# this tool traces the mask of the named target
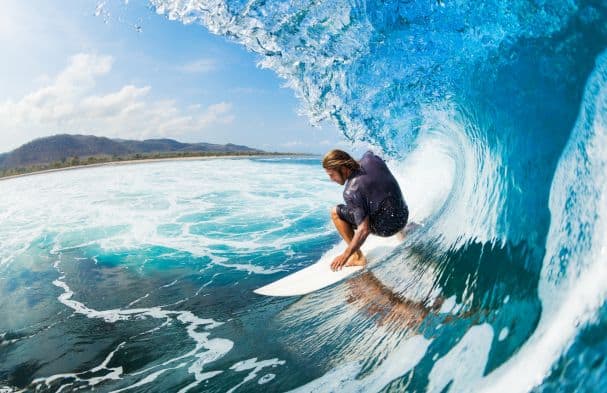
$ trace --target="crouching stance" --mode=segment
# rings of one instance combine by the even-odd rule
[[[345,251],[333,260],[331,266],[332,270],[338,270],[345,266],[366,265],[366,259],[360,248],[369,234],[386,237],[401,233],[407,223],[409,212],[398,183],[382,159],[368,150],[359,161],[354,160],[348,153],[340,150],[332,150],[323,157],[323,167],[331,180],[344,186],[343,197],[346,204],[339,204],[331,210],[331,218],[337,230],[348,245]]]

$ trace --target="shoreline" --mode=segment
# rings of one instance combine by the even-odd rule
[[[194,161],[199,160],[222,159],[230,158],[231,159],[240,159],[266,157],[270,158],[283,157],[314,157],[318,155],[312,154],[288,153],[281,153],[275,154],[270,153],[266,154],[224,155],[218,155],[183,157],[149,158],[128,160],[110,161],[106,162],[72,166],[60,168],[49,169],[20,174],[0,177],[0,181],[23,177],[35,175],[44,174],[55,172],[107,166],[129,165],[150,163],[154,162],[171,161]]]

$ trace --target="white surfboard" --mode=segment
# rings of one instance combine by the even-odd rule
[[[268,296],[295,296],[307,294],[326,287],[340,281],[362,269],[362,266],[345,267],[338,271],[332,271],[330,266],[334,258],[344,251],[347,246],[345,242],[341,242],[322,256],[319,261],[314,264],[258,289],[254,291],[255,293]],[[397,245],[401,244],[401,240],[396,236],[385,238],[370,235],[361,248],[367,259],[367,266],[371,266],[375,263],[382,261]]]

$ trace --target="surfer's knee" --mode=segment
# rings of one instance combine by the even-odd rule
[[[331,210],[330,212],[331,218],[334,222],[335,221],[340,219],[339,215],[337,211],[337,206],[334,206]]]

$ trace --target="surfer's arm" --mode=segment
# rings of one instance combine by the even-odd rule
[[[349,257],[353,254],[358,251],[368,236],[370,232],[369,223],[369,217],[367,216],[361,223],[357,228],[354,233],[352,240],[349,244],[345,251],[334,259],[331,265],[332,270],[338,270],[342,268],[347,262]]]
[[[357,228],[354,233],[353,238],[349,245],[346,249],[344,253],[346,255],[346,259],[359,250],[362,245],[368,236],[370,232],[369,223],[369,217],[367,216]]]

